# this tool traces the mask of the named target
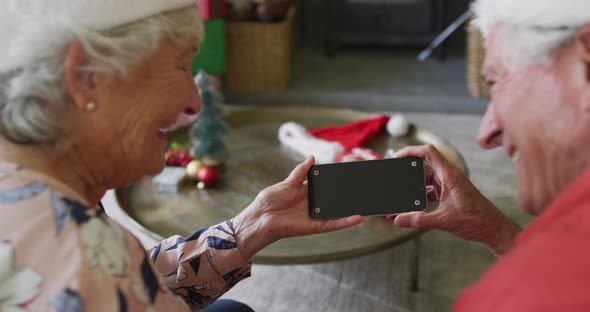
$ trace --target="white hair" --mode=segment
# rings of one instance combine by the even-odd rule
[[[518,60],[521,65],[550,62],[558,49],[563,46],[573,42],[576,30],[580,27],[590,22],[590,0],[477,0],[472,6],[477,18],[472,22],[482,33],[483,37],[487,40],[492,27],[498,23],[502,23],[510,27],[510,46],[518,52]]]
[[[12,142],[23,144],[51,143],[60,138],[63,132],[57,112],[68,101],[63,82],[63,66],[66,45],[53,52],[49,56],[17,69],[8,72],[0,73],[0,134]],[[74,40],[79,40],[84,48],[89,64],[81,70],[85,72],[99,72],[123,76],[156,50],[163,37],[178,41],[187,40],[191,38],[203,39],[203,25],[195,6],[191,6],[152,16],[139,21],[104,31],[97,32],[78,28],[73,35]],[[45,47],[33,47],[38,50]]]

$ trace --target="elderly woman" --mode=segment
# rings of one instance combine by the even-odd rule
[[[481,146],[488,149],[501,146],[514,161],[519,185],[519,203],[528,212],[539,217],[523,233],[481,194],[460,172],[442,158],[434,149],[427,147],[413,147],[400,152],[398,156],[419,156],[425,158],[434,170],[431,180],[440,197],[440,207],[437,211],[405,214],[397,218],[396,225],[424,229],[435,228],[447,231],[462,238],[486,243],[497,255],[504,256],[472,287],[463,293],[455,305],[457,311],[590,311],[590,251],[587,246],[590,235],[590,2],[586,0],[478,0],[474,7],[477,14],[476,24],[487,39],[487,56],[482,73],[490,88],[492,100],[483,120],[478,140]]]
[[[202,35],[202,27],[194,0],[83,0],[77,1],[16,0],[5,3],[0,15],[0,118],[0,311],[189,311],[206,307],[237,283],[250,275],[250,260],[262,248],[282,238],[337,230],[360,223],[360,217],[322,222],[311,221],[307,216],[305,175],[313,163],[312,157],[297,167],[286,180],[262,191],[251,205],[233,219],[197,232],[189,237],[172,237],[146,252],[132,235],[109,219],[99,202],[108,189],[125,186],[148,174],[155,174],[163,169],[167,132],[177,127],[176,121],[185,114],[192,115],[200,111],[200,100],[189,67]]]

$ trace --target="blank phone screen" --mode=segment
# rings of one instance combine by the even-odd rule
[[[427,202],[425,187],[424,168],[423,161],[418,158],[398,158],[381,160],[319,165],[313,166],[308,175],[309,204],[310,216],[315,219],[328,219],[359,215],[369,216],[374,215],[385,215],[422,210],[426,208]]]

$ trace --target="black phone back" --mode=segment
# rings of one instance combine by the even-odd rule
[[[367,216],[396,214],[405,212],[425,210],[427,203],[423,159],[411,157],[412,158],[402,158],[318,165],[313,166],[308,174],[309,210],[310,216],[314,219],[329,219],[360,215]]]

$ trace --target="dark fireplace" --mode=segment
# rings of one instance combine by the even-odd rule
[[[327,22],[324,46],[326,55],[331,56],[342,46],[347,45],[376,46],[400,46],[425,47],[446,25],[447,0],[327,0],[326,7]]]

